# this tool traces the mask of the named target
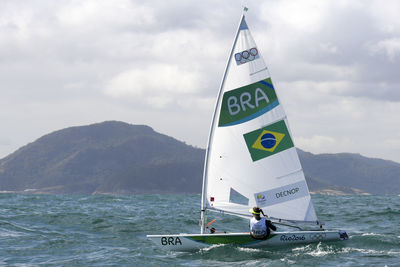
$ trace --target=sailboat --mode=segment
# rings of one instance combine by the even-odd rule
[[[201,223],[200,234],[175,234],[147,235],[148,238],[164,249],[175,251],[188,251],[201,249],[214,245],[223,244],[254,248],[271,247],[290,244],[340,240],[348,239],[347,232],[340,230],[326,230],[317,218],[299,158],[291,136],[286,115],[275,90],[268,69],[252,36],[245,20],[245,9],[240,20],[221,83],[212,120],[205,160],[203,179],[201,205]],[[212,221],[207,223],[206,219],[208,211],[213,211],[251,219],[249,209],[255,206],[260,207],[273,223],[283,225],[290,231],[274,231],[264,240],[254,239],[249,232],[233,233],[206,233],[207,227]]]

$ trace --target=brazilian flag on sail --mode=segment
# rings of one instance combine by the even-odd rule
[[[285,122],[286,121],[282,120],[267,126],[245,134],[243,135],[250,154],[253,161],[256,161],[270,156],[290,148],[294,146]]]

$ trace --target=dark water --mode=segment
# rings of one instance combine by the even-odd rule
[[[42,195],[0,194],[0,265],[5,266],[400,266],[400,196],[329,196],[313,195],[313,201],[320,220],[325,221],[327,227],[346,229],[351,236],[350,240],[342,242],[290,246],[277,249],[246,249],[227,246],[218,246],[196,252],[174,253],[161,250],[145,238],[145,234],[178,233],[198,233],[199,207],[200,195],[192,195],[82,196],[58,195]],[[242,231],[247,230],[248,224],[246,220],[225,215],[210,214],[209,219],[217,218],[213,226],[220,230],[231,230]]]

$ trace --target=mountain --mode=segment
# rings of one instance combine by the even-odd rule
[[[200,193],[205,151],[186,144],[171,137],[156,132],[150,127],[143,125],[135,125],[114,121],[108,121],[86,126],[72,127],[57,131],[44,136],[0,160],[0,190],[39,193],[81,193],[85,194],[102,193],[124,194],[139,193]],[[320,193],[333,194],[400,194],[400,163],[378,159],[367,158],[357,154],[342,153],[338,154],[322,154],[318,155],[298,150],[310,190]]]
[[[315,155],[311,153],[299,150],[299,155],[305,174],[309,181],[310,190],[317,190],[323,188],[337,188],[344,187],[348,189],[354,188],[367,193],[376,194],[400,194],[400,164],[392,161],[364,157],[359,154],[344,153],[332,154],[321,154]],[[322,184],[316,184],[314,181]]]
[[[44,136],[18,150],[0,161],[0,190],[7,191],[21,191],[25,190],[52,193],[122,193],[161,192],[165,193],[184,192],[194,193],[199,191],[201,187],[202,167],[204,159],[204,150],[190,146],[171,137],[155,132],[152,128],[142,125],[134,125],[113,121],[110,121],[87,126],[73,127],[54,132]]]

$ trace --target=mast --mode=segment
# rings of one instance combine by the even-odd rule
[[[227,73],[228,72],[234,48],[236,44],[238,38],[242,23],[244,21],[245,17],[244,13],[248,10],[245,6],[241,17],[239,23],[233,43],[229,56],[221,83],[219,90],[215,107],[213,114],[209,135],[205,157],[205,164],[203,174],[202,192],[201,205],[201,226],[200,233],[203,234],[205,230],[206,219],[205,212],[206,212],[207,198],[206,190],[207,186],[207,174],[209,162],[209,152],[211,148],[216,117],[217,111],[219,108],[222,89],[224,85]]]

